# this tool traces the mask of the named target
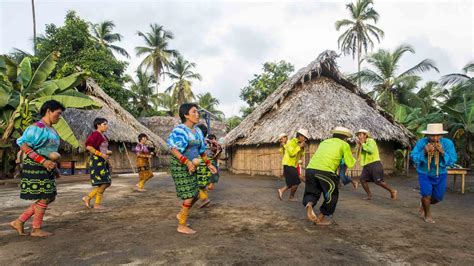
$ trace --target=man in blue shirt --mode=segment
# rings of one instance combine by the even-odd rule
[[[442,201],[446,189],[447,175],[447,167],[452,165],[457,161],[457,156],[453,142],[449,139],[441,137],[448,132],[443,130],[443,124],[427,124],[427,130],[421,132],[426,136],[417,142],[410,156],[416,167],[420,186],[421,202],[419,212],[426,223],[434,223],[430,209],[430,205]]]

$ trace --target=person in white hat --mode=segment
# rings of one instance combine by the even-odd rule
[[[281,201],[283,198],[283,193],[289,190],[291,191],[289,201],[296,201],[295,197],[294,197],[298,187],[301,182],[299,176],[297,168],[298,162],[304,154],[304,149],[306,141],[309,139],[309,132],[305,129],[299,129],[296,133],[296,137],[291,139],[283,146],[284,150],[284,155],[282,161],[283,167],[283,171],[285,179],[286,184],[284,187],[277,189],[278,197]]]
[[[383,166],[380,160],[379,152],[376,141],[370,137],[370,132],[364,129],[361,129],[356,132],[357,138],[358,146],[357,150],[360,151],[360,163],[363,168],[360,179],[361,184],[367,194],[366,200],[372,200],[372,194],[368,186],[368,182],[373,182],[378,185],[390,192],[391,198],[392,200],[396,200],[397,196],[397,191],[388,185],[384,180],[384,175]]]
[[[306,168],[305,176],[306,182],[303,204],[306,209],[308,219],[318,225],[330,225],[332,222],[327,218],[334,214],[338,200],[338,189],[339,177],[336,173],[342,159],[349,169],[355,165],[355,159],[352,154],[350,146],[346,139],[353,137],[351,131],[344,127],[337,127],[331,130],[332,137],[321,142]],[[320,213],[317,217],[313,209],[319,199],[323,193],[324,201],[320,208]]]
[[[449,132],[443,130],[443,125],[439,123],[437,124],[427,124],[427,130],[420,132],[426,136],[418,141],[410,156],[416,167],[420,188],[421,202],[419,210],[420,216],[428,223],[435,223],[432,217],[430,206],[439,202],[443,199],[446,188],[447,176],[447,167],[456,163],[457,159],[454,143],[449,139],[442,136]]]
[[[280,148],[279,150],[281,155],[283,156],[285,152],[285,146],[288,140],[288,137],[286,133],[281,133],[278,137],[280,144]]]

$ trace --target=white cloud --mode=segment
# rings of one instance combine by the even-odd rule
[[[316,58],[319,53],[327,49],[337,49],[337,39],[340,33],[335,30],[334,21],[348,17],[348,12],[345,8],[346,1],[176,1],[114,1],[110,0],[86,1],[36,1],[38,33],[44,32],[44,25],[48,23],[62,24],[67,10],[74,9],[84,19],[96,22],[107,19],[113,20],[117,26],[116,31],[125,36],[121,44],[132,56],[128,71],[131,75],[141,60],[134,55],[134,47],[143,44],[136,30],[147,31],[150,23],[157,23],[174,32],[175,38],[171,43],[172,47],[179,50],[188,60],[197,63],[197,70],[204,79],[194,85],[196,94],[209,91],[221,101],[221,108],[227,116],[237,115],[243,103],[239,98],[240,89],[257,73],[261,71],[261,65],[267,61],[285,60],[295,65],[297,70]],[[416,51],[415,55],[408,54],[401,60],[401,71],[427,57],[435,60],[441,72],[422,75],[426,79],[437,79],[442,75],[460,70],[466,63],[474,58],[474,4],[470,1],[389,1],[377,0],[374,7],[380,13],[380,20],[377,25],[385,31],[386,36],[377,48],[393,49],[403,43],[411,44]],[[30,1],[4,1],[0,1],[0,53],[8,52],[14,47],[30,50],[32,33]],[[342,72],[349,73],[356,71],[356,65],[351,57],[341,57],[339,63]]]

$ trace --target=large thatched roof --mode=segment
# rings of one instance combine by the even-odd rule
[[[415,137],[403,126],[395,121],[392,116],[375,103],[373,99],[364,93],[353,84],[342,76],[338,69],[335,59],[338,55],[333,51],[324,51],[318,58],[302,69],[285,82],[249,115],[242,121],[240,125],[227,134],[225,141],[225,146],[238,145],[255,145],[277,142],[279,133],[293,134],[299,128],[305,128],[309,131],[310,139],[319,140],[330,137],[329,131],[336,126],[344,126],[354,131],[363,128],[369,130],[375,139],[398,142],[404,146],[412,144]]]
[[[113,99],[104,92],[92,79],[88,79],[86,83],[86,94],[95,101],[102,104],[103,108],[95,110],[81,110],[72,108],[68,108],[63,114],[63,116],[70,126],[79,142],[83,146],[79,147],[82,151],[84,149],[83,145],[88,135],[94,131],[93,124],[93,120],[97,117],[102,117],[108,120],[109,124],[109,128],[106,134],[109,139],[114,142],[137,143],[137,137],[140,133],[144,133],[148,135],[150,140],[162,151],[166,151],[166,145],[163,140],[139,122],[128,112],[123,108]],[[64,149],[70,149],[66,144]]]
[[[139,121],[153,132],[163,139],[167,139],[173,128],[177,125],[181,123],[180,119],[176,117],[162,116],[156,116],[154,117],[148,117],[138,118]],[[211,120],[211,132],[209,133],[215,134],[218,139],[225,136],[227,131],[226,125],[222,122],[212,119]],[[201,123],[205,124],[205,120],[201,119]]]

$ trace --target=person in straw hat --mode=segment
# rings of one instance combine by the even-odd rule
[[[278,197],[281,201],[283,198],[283,193],[289,190],[291,191],[289,201],[297,201],[294,197],[298,187],[301,182],[298,173],[297,169],[297,165],[299,160],[304,154],[304,149],[306,141],[309,139],[309,132],[305,129],[299,129],[296,133],[296,137],[291,139],[283,146],[284,150],[283,160],[282,158],[283,170],[286,183],[284,187],[277,189]],[[284,139],[284,136],[281,137]]]
[[[379,151],[376,142],[370,135],[369,131],[363,129],[359,129],[356,134],[357,138],[358,146],[358,150],[360,150],[360,163],[363,168],[360,179],[361,184],[367,194],[366,200],[372,200],[372,194],[368,186],[368,182],[373,182],[378,185],[390,192],[391,198],[392,200],[396,200],[397,196],[397,191],[391,187],[384,181],[384,177],[383,166],[380,160]]]
[[[288,140],[288,137],[286,133],[281,133],[278,137],[280,143],[280,147],[279,151],[282,156],[284,156],[285,152],[285,146]]]
[[[457,160],[457,156],[453,142],[449,139],[442,136],[449,132],[443,130],[443,125],[439,123],[437,124],[427,124],[427,130],[420,132],[426,136],[418,141],[410,156],[416,167],[417,171],[420,188],[421,200],[419,211],[420,216],[428,223],[435,223],[431,214],[430,205],[435,204],[442,201],[446,189],[447,175],[447,167],[453,165]]]
[[[332,137],[321,142],[306,168],[305,177],[306,175],[306,183],[303,204],[306,209],[308,219],[318,225],[330,225],[331,221],[326,217],[332,216],[335,211],[338,200],[338,190],[339,176],[335,173],[342,159],[349,169],[355,165],[355,159],[352,154],[350,146],[346,139],[353,137],[351,131],[344,127],[337,127],[331,130]],[[313,209],[319,199],[322,193],[325,200],[320,207],[320,213],[317,217]]]

